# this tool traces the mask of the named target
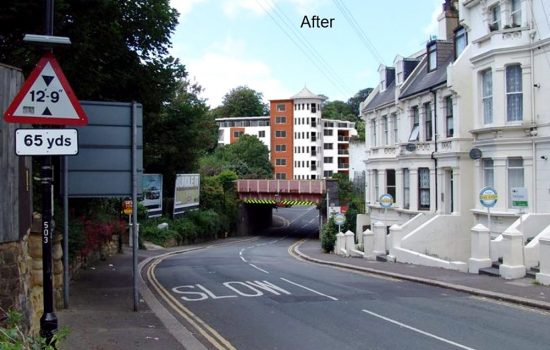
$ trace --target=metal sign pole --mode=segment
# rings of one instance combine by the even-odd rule
[[[53,174],[52,167],[52,160],[51,156],[45,156],[42,160],[41,170],[40,172],[42,191],[42,224],[41,228],[42,234],[42,252],[43,274],[43,313],[40,319],[40,335],[46,339],[47,344],[51,344],[53,336],[58,328],[58,321],[53,309],[53,287],[52,264],[52,245],[53,233],[51,225],[52,215],[52,200],[53,202],[52,183]],[[46,0],[45,16],[45,34],[53,36],[53,9],[54,5],[53,0]]]
[[[491,220],[491,216],[490,207],[487,207],[488,221],[488,227],[490,236],[490,238],[492,233]]]
[[[63,197],[64,219],[63,244],[63,260],[64,272],[63,285],[64,307],[66,310],[69,306],[69,254],[68,250],[69,228],[69,216],[68,193],[68,157],[64,155],[63,160],[64,160],[63,169],[64,176],[63,177]]]
[[[47,343],[51,344],[52,338],[58,327],[58,321],[53,309],[53,287],[52,264],[52,247],[53,231],[51,226],[52,214],[52,160],[50,156],[47,156],[42,159],[41,171],[42,201],[42,224],[41,228],[42,234],[42,252],[43,274],[43,313],[40,319],[40,335],[47,339]]]
[[[133,257],[133,307],[134,311],[138,311],[138,287],[137,283],[138,269],[138,248],[139,244],[138,231],[139,230],[137,222],[138,207],[137,200],[137,110],[136,112],[137,102],[132,102],[132,107],[131,111],[132,115],[132,200],[133,204],[132,223]]]

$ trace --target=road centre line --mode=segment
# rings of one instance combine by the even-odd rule
[[[404,328],[411,330],[424,335],[438,340],[462,349],[469,350],[475,350],[475,349],[452,341],[421,330],[411,326],[402,323],[384,316],[378,314],[368,310],[363,309],[362,311],[366,313],[384,320],[397,325]]]
[[[256,265],[249,263],[250,266],[258,270],[267,274],[269,274],[269,272],[256,266]]]
[[[324,297],[331,299],[331,300],[338,301],[338,299],[336,298],[322,293],[307,287],[300,284],[296,283],[284,278],[282,278],[280,279],[288,283],[299,287]]]

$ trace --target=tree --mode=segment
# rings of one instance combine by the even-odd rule
[[[358,120],[357,116],[347,103],[338,100],[334,101],[326,102],[322,110],[322,119],[331,119],[351,121],[354,122]]]
[[[263,94],[245,86],[240,86],[233,89],[224,96],[221,107],[221,111],[219,111],[215,114],[221,112],[223,117],[261,116],[268,115],[269,111],[267,105],[263,103]]]
[[[348,106],[350,107],[354,114],[358,116],[360,115],[360,111],[359,109],[360,103],[364,101],[370,94],[373,90],[372,88],[368,88],[360,90],[356,93],[356,94],[347,101]]]
[[[272,178],[273,174],[273,168],[269,159],[269,149],[255,136],[243,134],[236,143],[217,148],[213,153],[200,159],[200,173],[204,176],[215,176],[227,170],[231,170],[240,178]]]
[[[145,168],[148,172],[164,174],[166,183],[173,184],[177,173],[197,171],[199,157],[217,145],[217,135],[214,121],[208,117],[208,108],[203,99],[199,98],[200,87],[186,81],[182,81],[173,100],[164,106],[161,111],[156,117],[146,120],[144,131],[144,148]],[[166,191],[166,195],[170,196],[172,194]],[[166,190],[170,190],[169,186],[165,186]]]
[[[87,1],[71,0],[55,0],[54,34],[71,38],[72,46],[56,49],[56,56],[79,99],[96,100],[137,101],[143,104],[146,118],[152,113],[158,113],[163,103],[169,100],[177,88],[178,81],[186,77],[185,69],[177,60],[169,56],[170,38],[177,24],[177,11],[170,7],[169,0],[140,0],[136,1],[102,0]],[[0,3],[0,62],[21,67],[26,74],[32,69],[41,54],[39,50],[21,41],[25,33],[43,34],[44,16],[43,1],[25,0],[8,0]]]

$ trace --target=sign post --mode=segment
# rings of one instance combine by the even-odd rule
[[[486,187],[482,188],[479,194],[479,198],[481,205],[487,208],[489,234],[491,235],[492,231],[491,230],[491,215],[490,208],[495,206],[498,199],[498,197],[497,193],[495,189],[491,187]]]
[[[523,222],[522,217],[525,212],[525,210],[528,206],[528,191],[526,187],[515,187],[511,189],[511,194],[512,208],[516,208],[519,209],[520,223],[520,227],[522,235],[524,234],[523,227]]]
[[[346,219],[344,214],[340,213],[336,213],[334,216],[335,223],[338,225],[338,232],[341,233],[341,225],[343,225],[345,223]]]
[[[40,319],[40,335],[45,338],[48,345],[52,345],[53,337],[58,328],[58,321],[54,312],[53,293],[52,258],[52,243],[53,239],[52,220],[53,187],[52,154],[72,154],[75,150],[74,146],[78,142],[71,131],[63,132],[50,130],[48,125],[87,125],[87,118],[52,52],[52,47],[57,37],[53,37],[53,23],[54,5],[53,0],[45,0],[45,36],[31,35],[36,39],[29,41],[42,43],[47,42],[46,51],[4,114],[4,122],[31,124],[45,124],[44,129],[37,131],[19,131],[22,142],[18,144],[17,150],[21,151],[21,155],[43,155],[41,161],[40,178],[42,190],[42,222],[41,226],[43,275],[43,313]],[[66,37],[58,43],[67,44],[71,42]]]
[[[385,193],[387,194],[383,194],[379,199],[380,206],[384,208],[384,224],[387,228],[388,225],[387,220],[387,208],[390,208],[393,204],[394,200],[393,199],[393,195]]]

